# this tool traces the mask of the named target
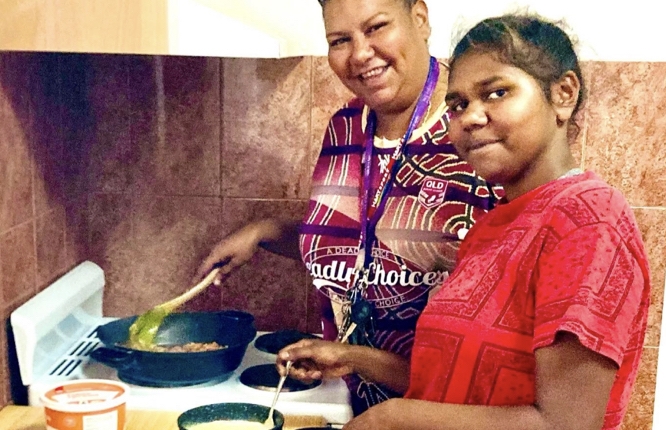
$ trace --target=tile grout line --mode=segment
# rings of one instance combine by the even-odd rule
[[[218,104],[219,108],[218,115],[218,151],[219,161],[217,166],[218,172],[218,197],[223,199],[223,178],[222,171],[223,173],[222,165],[224,161],[223,141],[224,125],[224,59],[219,57],[218,68],[218,82],[219,86],[218,93]]]
[[[123,196],[128,196],[146,198],[146,197],[163,198],[183,198],[206,199],[217,199],[222,198],[232,200],[257,201],[286,202],[305,202],[309,200],[309,197],[299,198],[283,198],[261,197],[240,197],[230,196],[202,195],[174,194],[155,194],[112,192],[94,191],[87,194],[90,196],[100,196],[104,195]]]
[[[35,111],[34,113],[32,98],[29,98],[28,113],[28,123],[30,128],[29,135],[29,142],[28,146],[31,152],[31,159],[30,161],[31,167],[30,181],[32,212],[32,218],[26,222],[32,223],[32,250],[34,259],[34,263],[32,270],[33,281],[31,287],[31,296],[36,294],[38,290],[37,284],[38,272],[37,235],[37,228],[38,224],[37,220],[36,175],[37,167],[35,157],[36,149],[35,122]],[[34,77],[28,74],[28,88],[32,87]],[[14,297],[15,302],[19,297]]]

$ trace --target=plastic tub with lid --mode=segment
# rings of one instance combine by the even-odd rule
[[[124,430],[126,422],[126,404],[129,393],[129,388],[126,384],[108,380],[86,379],[61,383],[44,392],[40,399],[45,408],[47,430]]]

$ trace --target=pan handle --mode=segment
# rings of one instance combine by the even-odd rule
[[[91,358],[101,363],[117,369],[123,369],[131,366],[134,362],[134,353],[131,351],[125,351],[117,349],[104,347],[99,347],[93,351],[90,355]]]

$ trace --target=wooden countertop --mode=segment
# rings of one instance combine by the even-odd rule
[[[8,406],[0,411],[0,430],[46,430],[43,408],[39,407],[17,406]],[[128,416],[126,430],[178,430],[177,421],[177,417],[181,414],[177,412],[128,410]],[[286,416],[284,430],[293,430],[301,427],[325,425],[325,421],[322,417],[292,416]]]

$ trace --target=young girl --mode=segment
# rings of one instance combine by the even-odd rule
[[[426,307],[419,320],[410,367],[406,397],[378,405],[347,424],[343,429],[495,429],[620,429],[636,376],[646,327],[650,281],[646,255],[632,211],[622,195],[591,172],[578,170],[568,144],[575,116],[583,98],[584,86],[578,60],[568,36],[557,26],[539,18],[509,15],[482,21],[466,34],[454,49],[446,98],[450,111],[450,135],[458,152],[481,176],[504,187],[506,198],[471,228],[460,249],[456,269]],[[304,342],[281,353],[280,359],[300,360],[309,359],[307,369],[297,367],[294,375],[301,377],[324,377],[333,369],[377,375],[392,375],[386,364],[365,362],[353,347],[340,346],[339,354],[323,354],[314,343]]]

